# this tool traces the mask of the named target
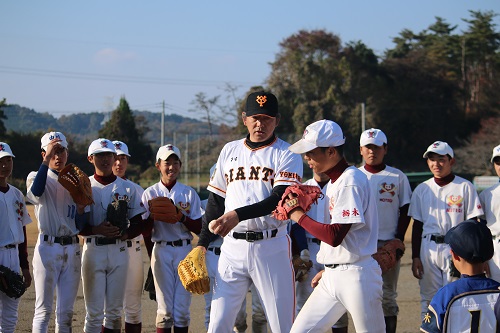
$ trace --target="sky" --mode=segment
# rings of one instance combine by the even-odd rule
[[[120,97],[125,97],[132,109],[161,113],[165,102],[165,113],[197,118],[201,113],[193,112],[195,95],[201,92],[210,98],[218,95],[225,96],[224,87],[228,84],[237,87],[238,97],[243,98],[250,87],[264,84],[271,71],[270,64],[280,50],[279,43],[301,30],[323,29],[339,36],[344,44],[351,41],[361,41],[379,55],[394,47],[392,41],[404,28],[419,33],[435,22],[435,17],[441,17],[461,31],[468,26],[461,20],[471,18],[468,10],[483,11],[491,10],[500,14],[500,0],[425,0],[413,1],[391,0],[305,0],[256,0],[245,2],[236,0],[184,1],[153,0],[141,1],[120,0],[48,1],[0,0],[0,99],[5,98],[8,104],[15,104],[59,117],[68,114],[110,111],[117,107]],[[494,21],[500,31],[500,17],[496,17]]]

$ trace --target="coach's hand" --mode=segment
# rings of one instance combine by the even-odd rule
[[[412,270],[414,277],[418,279],[422,279],[424,272],[422,263],[420,259],[421,258],[413,258],[412,266]]]
[[[239,218],[235,210],[228,212],[223,215],[217,219],[210,222],[211,225],[210,228],[214,234],[220,235],[221,237],[225,237],[239,222]]]
[[[22,270],[22,274],[24,279],[24,283],[27,289],[28,288],[31,286],[32,281],[32,277],[30,273],[29,268],[25,268],[23,269]]]

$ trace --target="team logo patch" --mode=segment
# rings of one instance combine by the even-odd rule
[[[101,148],[108,148],[108,141],[106,140],[101,140],[100,143]]]
[[[353,216],[355,217],[360,215],[359,210],[357,208],[353,208],[351,209],[346,209],[342,210],[342,218],[344,218],[348,217]]]
[[[369,131],[367,134],[368,138],[375,138],[375,133],[376,135],[375,131]]]
[[[0,151],[5,151],[5,148],[3,144],[0,144]]]
[[[396,187],[395,184],[388,184],[384,182],[385,183],[380,184],[380,187],[379,194],[387,193],[391,195],[392,196],[396,195],[395,194]]]
[[[173,145],[169,144],[165,146],[166,150],[174,151],[174,149]]]
[[[433,142],[432,148],[438,148],[440,144],[439,142],[435,142],[434,144]]]
[[[186,202],[183,202],[179,201],[176,206],[181,210],[187,213],[188,214],[190,214],[190,203]]]
[[[463,205],[462,203],[464,199],[462,196],[458,195],[452,195],[447,197],[447,205],[451,207],[451,206],[455,206],[460,207]]]
[[[114,142],[115,149],[117,149],[121,150],[122,144],[121,142],[116,142],[115,144]]]
[[[256,98],[256,102],[258,103],[261,108],[262,108],[267,101],[267,96],[258,95]]]
[[[303,134],[302,139],[305,139],[308,134],[308,130],[306,130],[308,129],[304,130]]]

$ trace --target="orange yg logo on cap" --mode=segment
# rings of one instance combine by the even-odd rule
[[[265,96],[260,96],[260,95],[256,97],[256,102],[260,105],[258,106],[263,107],[264,105],[267,101],[267,97]]]

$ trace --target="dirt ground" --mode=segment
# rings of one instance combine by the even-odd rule
[[[402,263],[398,288],[398,301],[400,308],[400,314],[398,317],[398,327],[397,332],[403,333],[418,332],[420,324],[419,295],[418,281],[412,276],[411,269],[410,249],[406,254],[402,259]],[[34,311],[35,292],[33,284],[21,298],[19,309],[19,318],[16,332],[31,332],[31,328]],[[189,331],[193,333],[200,333],[205,332],[204,323],[204,297],[196,295],[192,297],[191,312],[191,323]],[[143,332],[155,332],[156,302],[150,300],[148,295],[145,292],[142,299],[143,313]],[[80,286],[75,306],[75,313],[73,321],[73,332],[83,332],[83,328],[85,312],[84,301],[82,291]],[[37,233],[37,228],[32,206],[28,206],[30,214],[34,221],[28,227],[29,253],[29,260],[31,261]],[[251,295],[247,296],[247,323],[251,326]],[[149,265],[149,260],[147,256],[145,248],[143,248],[145,274]],[[53,315],[52,317],[52,323],[49,328],[49,332],[54,332]],[[349,332],[355,332],[354,328],[351,321],[349,328]],[[407,241],[406,244],[408,250],[411,244]],[[251,327],[246,331],[251,333]]]

